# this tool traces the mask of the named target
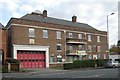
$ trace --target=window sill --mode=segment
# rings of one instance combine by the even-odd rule
[[[57,40],[61,40],[63,38],[57,38]]]
[[[62,52],[62,50],[57,50],[57,52]]]
[[[49,37],[43,37],[43,39],[47,39]]]

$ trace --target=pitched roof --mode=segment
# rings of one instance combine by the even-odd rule
[[[26,14],[26,15],[20,18],[21,19],[30,20],[40,22],[45,22],[50,23],[63,25],[70,26],[78,27],[83,28],[91,29],[98,30],[89,25],[84,23],[74,22],[66,20],[54,18],[48,17],[44,17],[41,15],[30,14]]]
[[[0,22],[0,28],[3,28],[4,27]]]

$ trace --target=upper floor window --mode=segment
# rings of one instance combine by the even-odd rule
[[[78,34],[78,38],[81,39],[82,39],[82,34]]]
[[[92,36],[90,35],[88,35],[88,41],[91,41],[92,40]]]
[[[50,63],[54,63],[55,61],[55,57],[54,56],[50,56]]]
[[[61,32],[59,31],[56,32],[57,39],[61,39]]]
[[[100,50],[100,46],[97,46],[97,51],[100,52],[101,48]]]
[[[68,48],[69,50],[73,50],[73,46],[71,45],[69,45]]]
[[[79,45],[79,50],[83,50],[83,45]]]
[[[73,38],[73,33],[69,33],[69,38]]]
[[[57,51],[61,51],[62,49],[61,48],[61,44],[57,44]]]
[[[90,51],[92,51],[92,46],[88,45],[88,51],[92,52]]]
[[[34,28],[29,28],[29,37],[35,37],[35,35]]]
[[[43,38],[48,38],[48,30],[43,30]]]
[[[100,36],[97,36],[97,42],[100,42]]]
[[[35,42],[34,38],[32,39],[31,37],[29,40],[29,44],[35,44]]]

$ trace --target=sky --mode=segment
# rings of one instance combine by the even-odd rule
[[[42,12],[43,10],[47,10],[49,18],[50,17],[51,17],[68,20],[71,21],[72,16],[75,15],[77,16],[77,22],[84,23],[86,23],[99,30],[106,31],[107,31],[107,21],[106,17],[108,14],[108,18],[109,34],[109,46],[115,44],[117,44],[118,38],[118,4],[119,0],[99,0],[101,1],[95,0],[61,0],[0,0],[0,23],[1,23],[5,26],[6,26],[11,17],[18,18],[19,18],[28,13],[35,12],[33,11],[38,10]],[[113,15],[111,15],[111,13],[116,13]]]

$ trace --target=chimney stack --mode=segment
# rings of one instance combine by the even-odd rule
[[[77,20],[77,16],[74,15],[72,18],[72,22],[76,22]]]
[[[46,17],[47,17],[47,10],[44,10],[43,12],[43,16]]]

